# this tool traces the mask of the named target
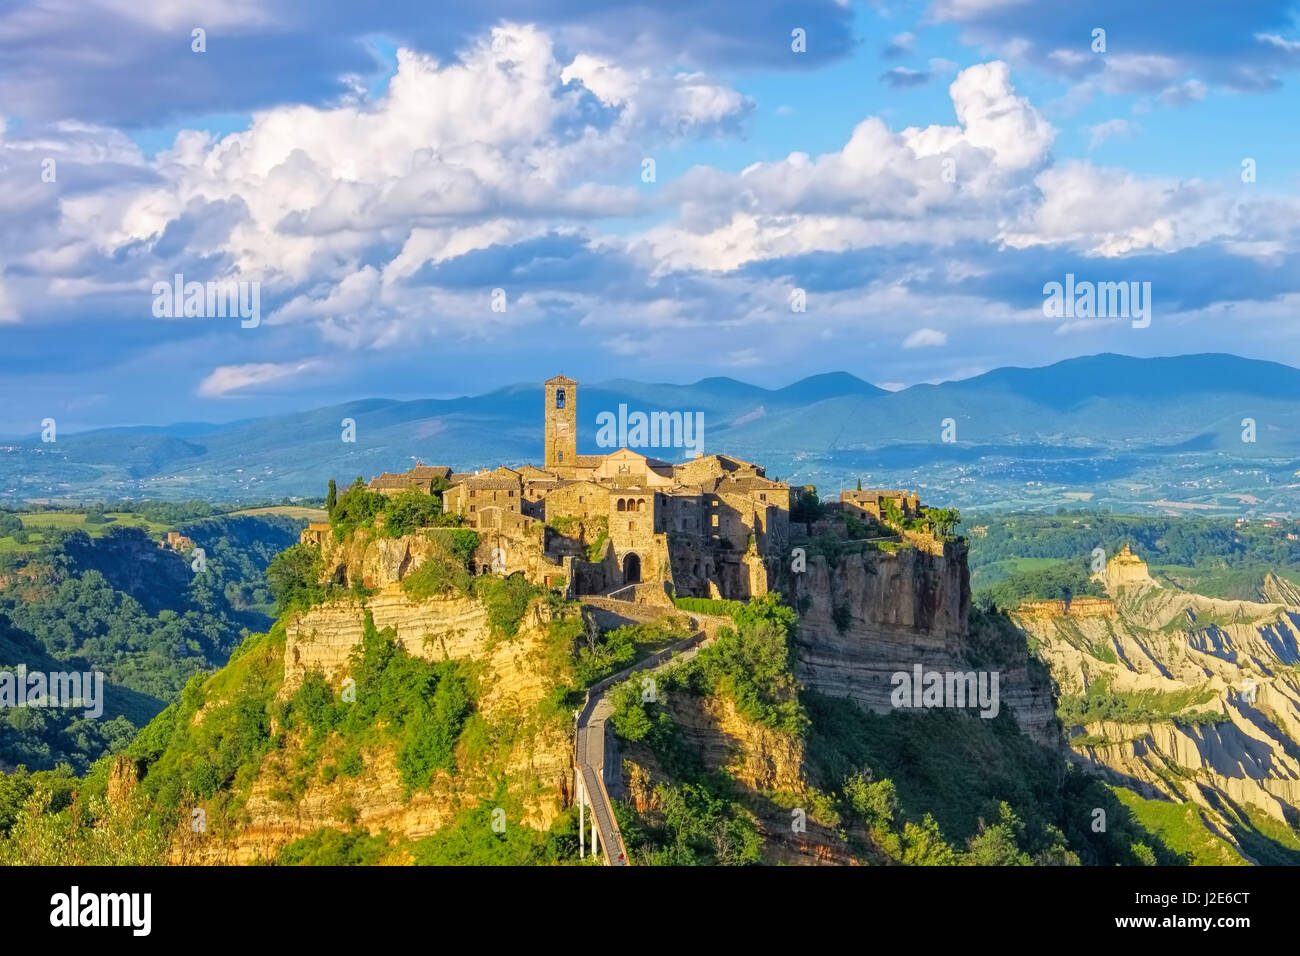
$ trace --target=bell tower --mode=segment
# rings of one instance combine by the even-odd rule
[[[548,469],[572,467],[576,464],[576,400],[577,382],[561,375],[545,381],[545,462],[544,467]]]

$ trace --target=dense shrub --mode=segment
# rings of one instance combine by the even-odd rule
[[[792,733],[802,733],[807,721],[797,697],[797,684],[793,676],[791,644],[797,624],[797,616],[794,610],[780,602],[779,596],[769,595],[741,606],[733,615],[737,625],[735,629],[722,628],[715,642],[705,647],[690,664],[714,689],[734,699],[740,712],[754,721]]]
[[[278,614],[283,614],[292,608],[307,607],[322,600],[327,596],[328,588],[319,582],[324,570],[322,558],[317,548],[309,545],[296,544],[282,552],[273,559],[266,572],[269,588],[276,602]]]
[[[344,866],[373,865],[383,856],[387,849],[387,838],[383,835],[371,835],[359,827],[346,832],[324,827],[283,847],[275,860],[280,865]]]

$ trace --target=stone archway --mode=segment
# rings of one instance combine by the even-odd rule
[[[623,561],[623,576],[625,585],[635,584],[641,582],[641,561],[639,556],[634,552],[629,552],[625,557]]]

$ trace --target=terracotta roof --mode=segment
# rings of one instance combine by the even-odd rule
[[[398,474],[384,473],[371,480],[368,487],[373,489],[419,487],[428,488],[432,479],[418,479],[406,474]]]
[[[446,466],[425,466],[421,464],[417,464],[409,473],[412,477],[420,479],[430,479],[438,477],[447,478],[452,474],[450,467]]]
[[[764,477],[756,476],[748,476],[739,478],[729,478],[719,479],[716,490],[788,490],[788,486]]]
[[[578,456],[582,458],[593,457],[602,462],[607,459],[617,457],[625,458],[632,457],[643,459],[650,468],[674,468],[673,464],[644,454],[633,449],[621,448],[616,451],[604,456]]]
[[[516,478],[510,478],[488,475],[484,476],[470,475],[455,483],[456,487],[462,485],[468,488],[481,489],[519,489],[520,481]]]

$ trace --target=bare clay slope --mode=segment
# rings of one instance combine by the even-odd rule
[[[1081,721],[1068,729],[1076,759],[1142,793],[1197,805],[1207,826],[1230,838],[1231,822],[1221,811],[1235,804],[1254,818],[1261,814],[1293,829],[1300,800],[1300,660],[1300,607],[1289,604],[1220,600],[1157,586],[1136,557],[1113,558],[1106,578],[1113,603],[1096,601],[1069,610],[1046,603],[1023,606],[1013,617],[1039,644],[1039,655],[1047,660],[1065,706],[1082,698]],[[1089,689],[1096,700],[1109,701],[1113,706],[1087,705]]]

